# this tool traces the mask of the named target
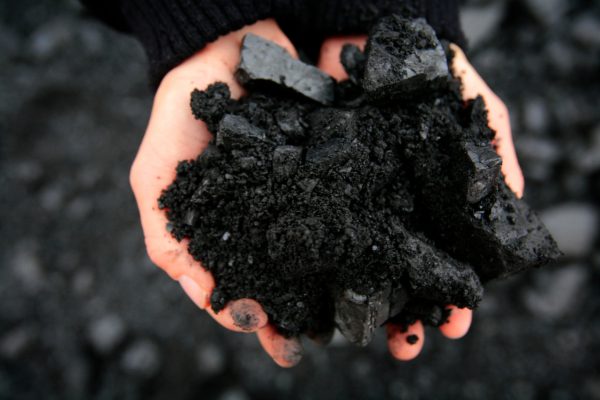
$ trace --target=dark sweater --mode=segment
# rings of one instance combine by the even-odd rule
[[[264,18],[275,18],[283,30],[297,47],[309,58],[315,59],[322,39],[333,34],[367,33],[371,25],[378,17],[392,13],[423,17],[433,26],[439,37],[464,46],[464,40],[458,17],[458,0],[168,0],[81,0],[93,14],[117,29],[131,33],[137,37],[145,48],[149,61],[151,82],[156,85],[168,71],[218,37]]]

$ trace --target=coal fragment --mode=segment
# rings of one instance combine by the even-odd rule
[[[470,219],[476,227],[473,233],[479,237],[477,241],[482,245],[480,254],[487,254],[489,258],[484,262],[480,262],[481,269],[480,274],[483,280],[491,278],[504,278],[528,268],[544,266],[562,254],[550,234],[537,215],[523,200],[517,199],[504,182],[499,179],[498,186],[500,186],[499,195],[491,210],[489,217],[489,225],[481,221]],[[486,241],[486,245],[484,247],[482,241]]]
[[[466,168],[460,170],[461,173],[465,174],[464,181],[466,185],[465,192],[466,200],[470,203],[476,203],[492,192],[495,187],[502,163],[500,156],[492,149],[490,145],[479,146],[472,143],[463,143],[461,147],[461,155],[466,161]]]
[[[218,147],[214,144],[210,143],[205,149],[198,157],[196,161],[200,164],[204,166],[210,165],[212,163],[220,159],[222,155]]]
[[[334,165],[343,163],[348,157],[350,150],[350,144],[347,140],[339,138],[334,138],[323,144],[307,149],[306,160],[307,164],[312,165],[321,170],[326,170]]]
[[[241,60],[235,75],[238,81],[244,86],[254,86],[262,84],[270,84],[286,88],[315,101],[322,104],[331,104],[334,99],[334,80],[322,71],[315,67],[295,59],[282,47],[272,42],[253,34],[247,34],[242,41]]]
[[[408,301],[409,297],[408,293],[401,287],[393,287],[390,294],[390,307],[389,316],[393,318],[393,317],[397,315],[403,310],[405,306]]]
[[[228,148],[235,147],[246,147],[251,146],[255,143],[265,141],[267,136],[263,130],[249,123],[245,118],[236,115],[226,114],[218,125],[217,134],[216,145]]]
[[[496,278],[505,278],[528,268],[540,267],[558,258],[561,254],[554,240],[535,212],[522,200],[517,199],[499,175],[496,184],[498,188],[494,201],[489,207],[489,211],[474,211],[472,207],[462,207],[456,203],[448,204],[448,198],[440,200],[444,194],[440,193],[424,198],[425,204],[438,204],[428,209],[433,219],[443,218],[447,222],[436,227],[438,234],[443,236],[446,250],[477,267],[477,273],[483,282]],[[439,208],[440,204],[444,204],[443,208]]]
[[[411,20],[404,19],[395,15],[381,19],[371,31],[365,50],[366,59],[364,76],[362,82],[363,89],[370,98],[377,99],[403,96],[430,91],[437,88],[447,80],[449,72],[445,52],[434,31],[423,19]]]
[[[294,109],[284,110],[279,110],[276,114],[276,118],[277,124],[286,137],[293,141],[300,140],[305,136],[305,126],[299,111]]]
[[[478,276],[471,267],[454,259],[417,236],[404,229],[402,235],[404,239],[399,250],[406,265],[406,271],[408,284],[406,288],[413,297],[434,301],[444,304],[452,303],[460,307],[476,308],[483,296],[483,288]]]
[[[388,286],[372,294],[367,295],[358,293],[351,289],[347,289],[339,294],[335,300],[335,322],[341,333],[351,342],[360,346],[366,346],[372,339],[374,330],[385,322],[389,317],[389,296],[391,288]]]
[[[312,179],[308,178],[310,179],[304,179],[298,182],[297,181],[297,186],[305,192],[308,193],[312,192],[317,185],[318,185],[319,181],[318,179]]]
[[[194,90],[191,95],[191,106],[193,114],[196,119],[200,119],[204,121],[211,132],[216,132],[219,121],[222,119],[228,106],[231,102],[231,96],[229,88],[225,83],[219,82],[210,85],[205,91]]]
[[[198,214],[196,210],[194,209],[189,209],[186,214],[184,218],[184,222],[186,225],[193,226],[197,220],[198,216]]]
[[[364,73],[365,63],[365,56],[361,50],[356,45],[350,44],[345,44],[342,48],[340,55],[340,61],[343,66],[345,70],[348,74],[349,78],[354,84],[359,85],[362,79]]]
[[[357,134],[356,113],[352,110],[333,108],[320,108],[308,114],[307,119],[309,125],[312,130],[319,133],[319,141],[325,141],[335,137],[340,138],[353,139]]]
[[[273,173],[276,180],[282,180],[291,177],[296,171],[301,160],[303,150],[302,147],[286,145],[276,147],[273,153]]]

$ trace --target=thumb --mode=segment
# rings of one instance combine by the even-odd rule
[[[362,50],[364,49],[366,43],[367,37],[366,35],[355,35],[353,36],[340,36],[330,38],[324,41],[321,47],[318,64],[318,68],[325,72],[338,81],[349,78],[340,61],[340,54],[342,49],[345,44],[353,44],[357,46]]]

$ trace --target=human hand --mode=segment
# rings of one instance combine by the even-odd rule
[[[464,53],[458,46],[451,44],[451,48],[454,54],[451,67],[453,76],[460,79],[462,83],[461,89],[464,100],[473,99],[481,95],[488,109],[488,126],[497,133],[492,144],[503,160],[502,171],[507,184],[519,198],[523,196],[524,180],[517,158],[513,143],[508,111],[505,105],[491,90],[468,61]],[[407,327],[389,323],[386,328],[388,333],[388,346],[392,355],[399,360],[408,361],[418,356],[424,344],[424,328],[420,320]],[[362,35],[329,38],[322,44],[318,67],[338,80],[342,80],[348,77],[340,61],[340,55],[342,48],[345,44],[354,44],[363,50],[368,36]],[[448,306],[451,311],[447,322],[439,328],[443,335],[451,339],[457,339],[463,337],[469,329],[472,319],[472,310]]]
[[[215,285],[212,275],[188,253],[186,240],[179,242],[166,231],[167,219],[165,212],[158,207],[157,200],[163,191],[174,179],[179,161],[194,159],[206,148],[212,136],[203,122],[195,120],[190,109],[190,94],[195,88],[202,90],[214,82],[226,82],[229,86],[233,98],[243,95],[243,89],[232,76],[239,62],[240,46],[245,33],[253,33],[279,44],[296,57],[296,51],[291,43],[273,20],[264,20],[219,38],[169,72],[163,79],[156,93],[148,126],[130,173],[130,181],[138,206],[148,255],[153,262],[181,284],[182,288],[198,307],[205,310],[218,322],[227,329],[240,332],[256,332],[260,342],[265,350],[280,366],[287,367],[295,365],[301,359],[302,347],[298,338],[286,338],[277,333],[276,329],[268,323],[268,317],[260,305],[253,299],[242,299],[229,302],[222,311],[215,313],[210,306],[210,297]]]
[[[497,153],[502,159],[502,171],[506,183],[519,199],[524,194],[524,179],[513,143],[509,113],[505,104],[489,87],[469,62],[461,48],[454,44],[449,44],[453,54],[451,69],[453,76],[460,79],[462,83],[461,88],[463,99],[475,99],[478,95],[482,97],[488,110],[488,125],[496,134],[492,143]]]

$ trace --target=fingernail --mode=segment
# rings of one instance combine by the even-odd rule
[[[182,288],[187,295],[199,308],[204,309],[209,305],[209,300],[208,295],[193,279],[186,275],[182,275],[178,280]]]
[[[245,331],[254,331],[261,328],[267,324],[268,319],[261,306],[255,301],[251,299],[242,299],[234,301],[231,305],[231,315],[234,325]]]
[[[296,365],[301,361],[303,354],[303,348],[300,342],[296,339],[297,340],[290,340],[285,342],[284,346],[282,357],[287,367],[292,367]]]
[[[262,329],[257,332],[257,334],[259,341],[266,352],[273,360],[275,363],[284,368],[289,368],[298,364],[302,358],[303,352],[303,348],[302,343],[298,337],[294,337],[286,338],[279,333],[273,325],[267,325]]]

